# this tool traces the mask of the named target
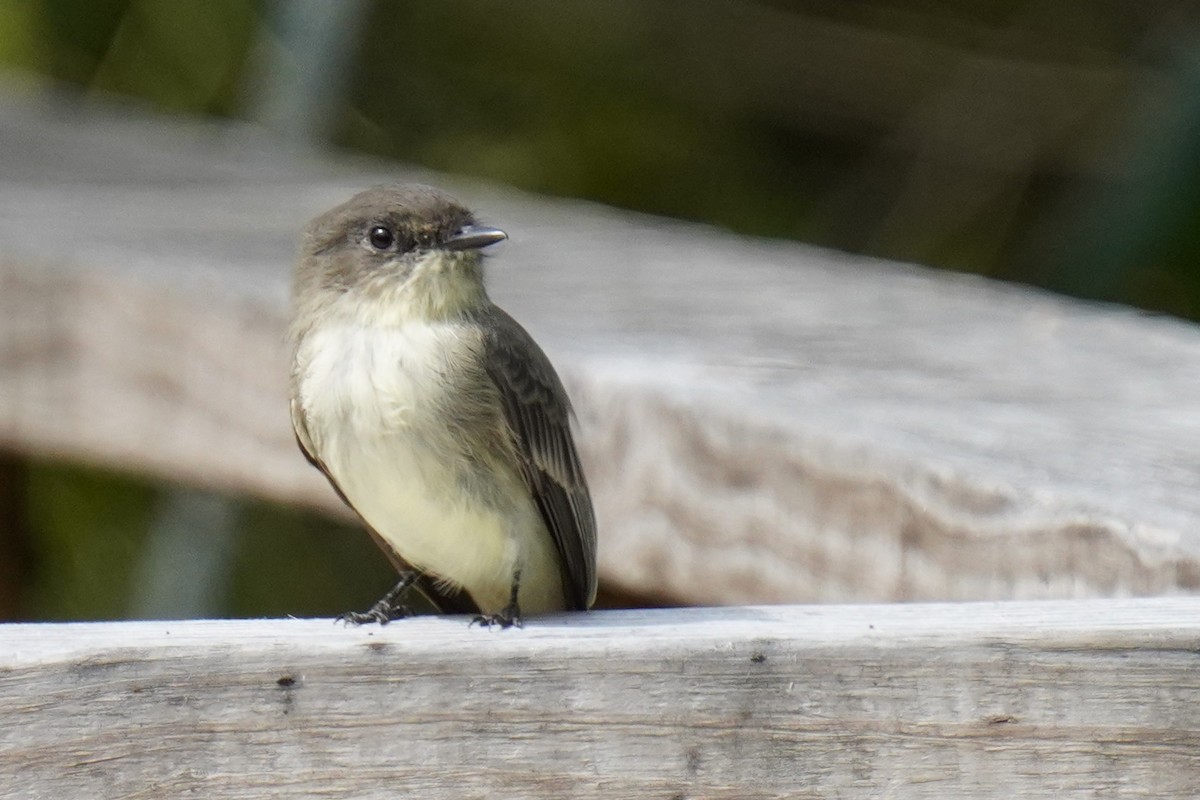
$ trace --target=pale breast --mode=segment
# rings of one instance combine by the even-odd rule
[[[552,542],[515,467],[470,444],[487,431],[489,422],[464,371],[472,341],[451,326],[420,325],[382,329],[332,325],[309,334],[297,351],[297,388],[315,450],[351,504],[402,558],[454,584],[466,587],[481,605],[505,602],[515,564],[522,563],[539,577],[547,598],[529,598],[532,605],[552,607],[561,597]],[[455,413],[446,411],[452,401]]]
[[[462,358],[454,351],[465,346],[444,328],[427,325],[375,329],[352,325],[329,325],[311,333],[301,344],[298,354],[300,373],[298,386],[301,402],[308,417],[318,423],[317,427],[346,426],[374,435],[411,426],[434,414],[445,403],[447,366]]]

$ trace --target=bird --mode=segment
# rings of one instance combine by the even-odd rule
[[[306,459],[322,472],[342,500],[354,511],[399,571],[397,584],[367,611],[342,614],[346,624],[385,623],[412,614],[405,600],[412,589],[431,596],[442,610],[477,612],[472,623],[503,628],[522,625],[525,615],[589,609],[596,598],[596,522],[591,498],[571,429],[574,418],[571,402],[549,358],[520,324],[492,302],[485,288],[482,250],[508,237],[503,231],[478,224],[472,211],[438,189],[418,183],[371,187],[310,221],[303,234],[293,284],[294,313],[288,336],[291,347],[290,412],[296,439]]]

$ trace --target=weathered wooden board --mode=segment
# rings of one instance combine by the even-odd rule
[[[1200,776],[1200,599],[1152,600],[731,608],[598,613],[531,620],[525,630],[491,631],[468,627],[465,618],[421,618],[378,628],[341,629],[326,619],[0,626],[0,798],[257,797],[637,798],[1155,798],[1195,796]]]
[[[1011,286],[724,233],[573,202],[541,199],[368,161],[334,161],[290,151],[250,128],[165,121],[121,109],[7,99],[0,115],[0,445],[28,453],[85,459],[170,478],[340,511],[337,499],[294,450],[284,402],[286,289],[298,230],[310,216],[371,182],[415,177],[445,185],[513,236],[490,262],[493,293],[542,341],[565,375],[579,406],[581,443],[599,509],[602,577],[620,587],[690,602],[1072,597],[1194,592],[1200,581],[1200,330],[1191,324],[1071,301]]]

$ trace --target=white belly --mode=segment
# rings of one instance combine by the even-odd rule
[[[522,588],[519,600],[525,614],[562,608],[561,580],[555,547],[516,469],[503,464],[487,472],[491,501],[463,489],[468,470],[478,480],[478,461],[443,422],[439,412],[446,401],[447,374],[464,343],[451,327],[424,325],[399,328],[369,329],[358,326],[333,326],[311,333],[301,345],[300,399],[316,451],[352,505],[404,560],[452,585],[464,587],[486,614],[496,612],[508,602],[514,573],[520,567]]]

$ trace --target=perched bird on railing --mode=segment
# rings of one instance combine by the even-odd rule
[[[483,625],[520,625],[523,614],[588,609],[596,596],[596,534],[592,504],[570,430],[572,408],[552,364],[527,332],[489,299],[484,286],[481,249],[507,238],[501,230],[480,226],[468,210],[436,189],[418,185],[372,188],[311,221],[305,233],[295,281],[295,316],[292,324],[291,415],[301,449],[361,518],[400,571],[398,584],[368,611],[342,615],[348,623],[385,622],[409,614],[404,597],[416,585],[446,610],[476,610]]]

